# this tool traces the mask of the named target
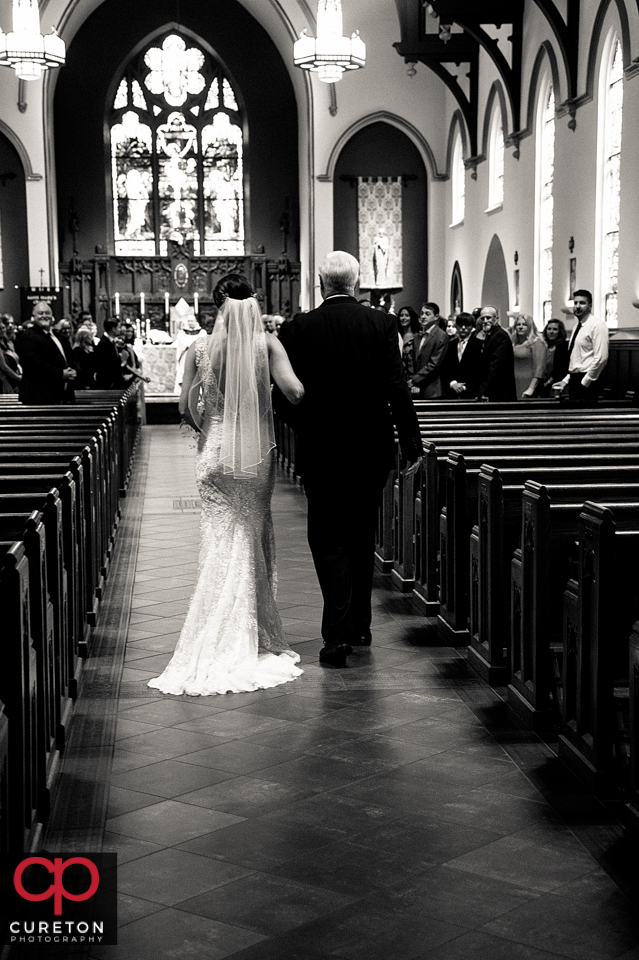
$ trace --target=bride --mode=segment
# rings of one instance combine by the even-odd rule
[[[276,686],[300,676],[304,672],[295,665],[300,657],[287,647],[275,601],[276,582],[274,540],[270,501],[274,485],[274,433],[270,388],[270,376],[293,404],[301,402],[305,388],[294,374],[285,351],[276,337],[264,333],[259,306],[244,276],[230,274],[219,283],[213,296],[220,309],[212,334],[194,341],[187,354],[180,406],[183,419],[199,430],[196,478],[202,505],[200,550],[197,583],[175,652],[164,672],[147,685],[168,694],[207,695],[249,691]]]

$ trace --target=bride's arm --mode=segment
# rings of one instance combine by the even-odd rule
[[[195,357],[195,350],[196,342],[194,341],[188,348],[186,356],[180,397],[178,407],[182,419],[197,429],[196,424],[194,424],[188,407],[189,392],[193,383],[197,371],[197,367]]]
[[[275,336],[267,334],[266,339],[268,349],[270,372],[275,382],[289,402],[296,405],[300,403],[304,395],[304,386],[295,374],[285,349]]]

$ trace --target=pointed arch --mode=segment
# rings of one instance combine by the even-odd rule
[[[489,137],[492,117],[496,98],[498,100],[502,119],[502,127],[505,133],[507,126],[507,106],[506,99],[502,84],[500,80],[495,80],[490,89],[486,102],[484,113],[482,132],[482,154],[483,158],[488,157]]]
[[[0,132],[6,136],[17,152],[22,164],[26,181],[38,181],[43,179],[42,174],[36,173],[33,170],[28,152],[22,141],[8,125],[4,121],[0,119]]]
[[[555,95],[556,104],[561,101],[559,74],[556,56],[552,44],[548,41],[544,41],[540,46],[533,64],[529,86],[527,109],[527,122],[524,134],[528,135],[532,134],[535,128],[535,119],[540,85],[542,81],[544,70],[549,68]],[[544,63],[547,58],[548,64]]]
[[[501,325],[508,327],[508,312],[510,308],[508,278],[506,264],[502,245],[499,236],[495,233],[491,239],[486,258],[482,286],[482,293],[481,304],[486,305],[493,305],[497,307]]]
[[[379,122],[385,122],[395,127],[407,135],[419,152],[424,163],[432,179],[437,180],[444,180],[448,179],[448,174],[439,172],[435,155],[428,141],[418,129],[406,120],[388,111],[378,111],[360,118],[352,124],[345,130],[334,144],[328,159],[324,173],[318,175],[317,180],[325,182],[333,182],[336,164],[343,148],[354,135],[369,125]]]
[[[598,77],[598,64],[602,51],[602,34],[606,17],[613,0],[602,0],[596,14],[591,34],[586,73],[586,91],[579,99],[580,103],[586,103],[594,98]],[[619,18],[619,37],[621,44],[624,70],[631,65],[631,45],[629,19],[624,0],[614,0]]]
[[[452,271],[450,289],[450,313],[458,314],[463,311],[463,283],[461,269],[459,262],[455,261]]]
[[[452,159],[456,136],[458,131],[461,138],[464,161],[470,159],[470,140],[463,114],[460,109],[456,109],[453,114],[449,126],[446,157],[446,178],[451,177],[452,165]]]

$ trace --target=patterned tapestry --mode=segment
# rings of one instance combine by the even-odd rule
[[[369,290],[399,288],[403,287],[402,252],[402,181],[388,178],[370,178],[358,177],[358,211],[360,278],[360,288]]]

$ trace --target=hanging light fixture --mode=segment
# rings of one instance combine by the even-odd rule
[[[57,34],[54,28],[50,35],[41,35],[40,30],[38,0],[13,0],[13,31],[5,35],[0,29],[0,64],[13,67],[20,80],[35,80],[40,78],[43,70],[65,64],[65,43]]]
[[[327,83],[334,83],[340,80],[344,70],[353,70],[364,66],[366,57],[366,45],[361,39],[357,30],[350,38],[343,36],[342,5],[341,0],[318,0],[317,23],[317,39],[307,35],[306,28],[294,45],[294,64],[303,69],[316,71],[320,80]]]

